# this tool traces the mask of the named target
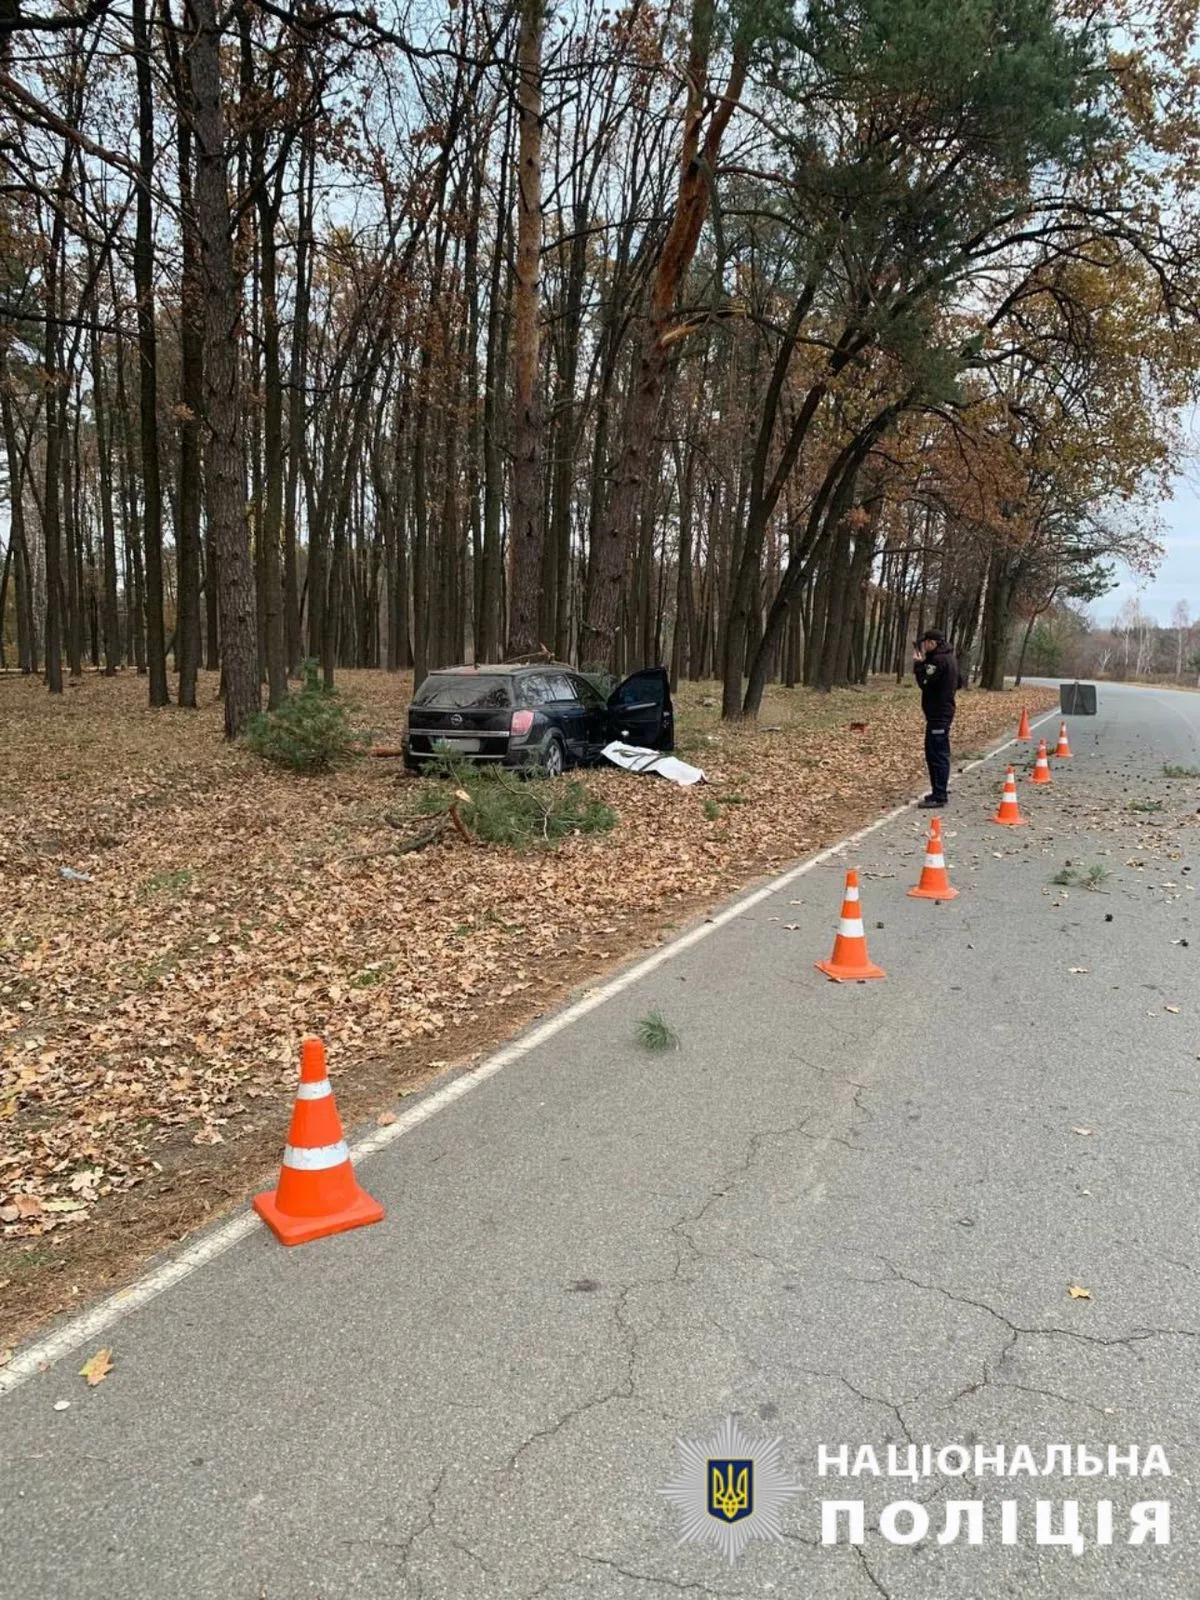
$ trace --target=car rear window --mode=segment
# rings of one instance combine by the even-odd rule
[[[508,678],[485,675],[433,674],[424,681],[414,698],[413,704],[424,709],[453,709],[502,708],[511,705],[510,682]]]

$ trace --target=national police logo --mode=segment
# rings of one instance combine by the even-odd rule
[[[732,1522],[753,1514],[753,1487],[754,1463],[751,1458],[725,1462],[709,1459],[708,1464],[708,1515]]]
[[[729,1416],[710,1439],[696,1442],[677,1440],[682,1471],[659,1492],[676,1503],[682,1517],[681,1543],[692,1541],[716,1545],[732,1564],[752,1538],[781,1540],[780,1514],[787,1501],[799,1492],[800,1485],[787,1481],[779,1459],[780,1439],[755,1441],[746,1436],[735,1419]]]

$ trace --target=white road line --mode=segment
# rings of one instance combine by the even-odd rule
[[[856,845],[915,807],[916,799],[898,807],[751,892],[657,950],[504,1047],[476,1067],[421,1098],[391,1124],[376,1128],[353,1143],[350,1151],[355,1162],[370,1157],[531,1052],[661,966],[819,866]],[[133,1310],[140,1308],[262,1226],[257,1215],[248,1209],[212,1230],[193,1245],[21,1351],[0,1369],[0,1396],[13,1391],[23,1382],[94,1339]],[[1011,739],[961,768],[963,772],[975,769],[1020,741]],[[1031,724],[1036,727],[1060,714],[1051,710]]]

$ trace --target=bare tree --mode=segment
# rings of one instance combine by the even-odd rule
[[[1182,681],[1184,661],[1190,645],[1191,632],[1190,609],[1187,600],[1180,599],[1173,608],[1171,615],[1171,625],[1176,631],[1176,669],[1175,674],[1177,681]]]

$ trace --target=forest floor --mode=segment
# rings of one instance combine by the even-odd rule
[[[617,812],[616,828],[531,855],[466,842],[451,833],[424,851],[397,856],[393,816],[413,802],[421,785],[392,759],[368,759],[319,779],[289,775],[222,741],[216,675],[202,677],[199,713],[147,709],[144,679],[87,677],[53,702],[38,682],[0,677],[0,893],[0,1357],[39,1321],[125,1278],[146,1258],[275,1180],[295,1085],[301,1035],[323,1035],[344,1123],[391,1117],[398,1102],[442,1071],[475,1061],[582,983],[654,943],[741,886],[829,843],[911,793],[924,771],[917,691],[887,683],[827,694],[771,689],[758,726],[722,726],[716,685],[685,684],[676,693],[679,754],[705,769],[708,783],[689,790],[608,767],[585,774],[587,785]],[[1014,728],[1021,702],[1035,712],[1057,702],[1053,691],[1029,687],[1016,694],[963,693],[955,726],[956,764]],[[375,673],[345,673],[340,679],[378,743],[398,746],[411,680]]]

